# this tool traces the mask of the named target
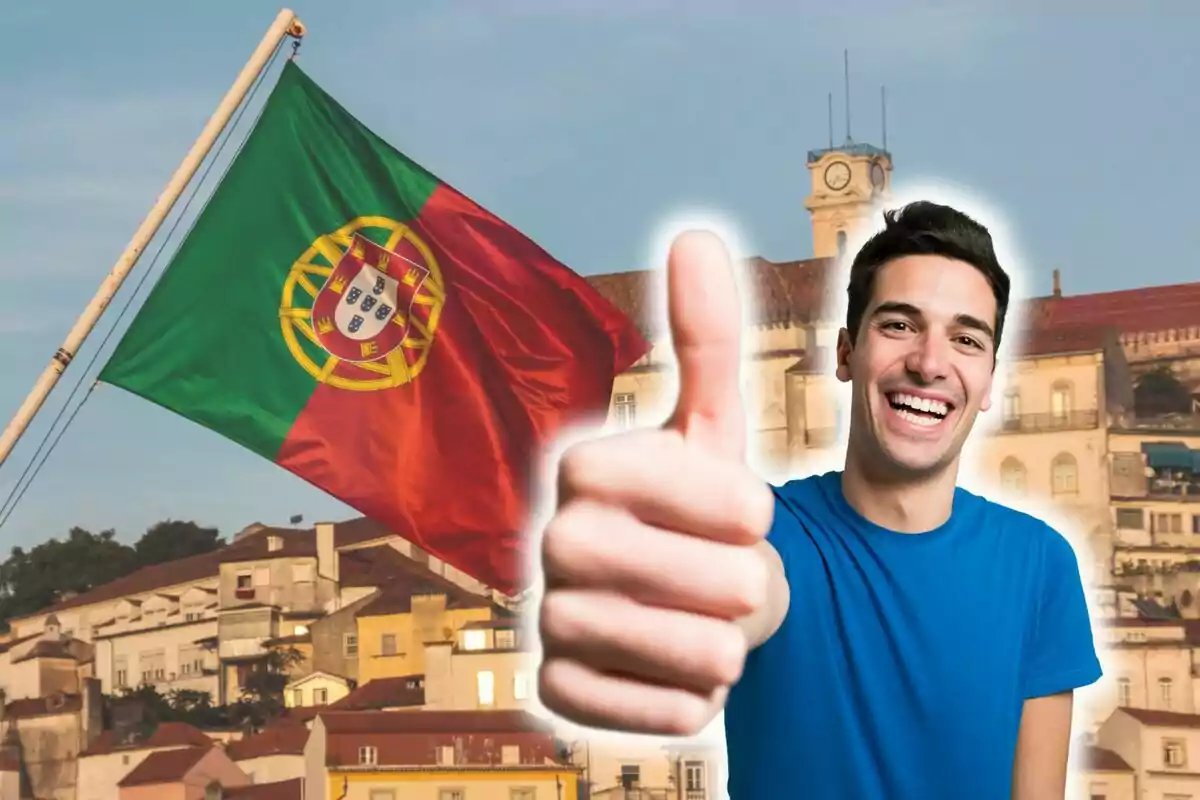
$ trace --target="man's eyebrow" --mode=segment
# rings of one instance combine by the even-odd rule
[[[894,301],[888,301],[879,304],[872,312],[871,316],[873,317],[883,314],[893,313],[902,314],[911,318],[920,318],[924,316],[919,308],[909,303]],[[959,326],[976,330],[994,341],[995,335],[992,326],[985,321],[969,314],[960,314],[955,316],[955,323]]]

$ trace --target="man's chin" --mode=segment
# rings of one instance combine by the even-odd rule
[[[881,454],[887,464],[886,471],[898,478],[921,478],[942,471],[954,462],[954,454],[950,443],[926,441],[922,442],[886,440],[880,443]]]

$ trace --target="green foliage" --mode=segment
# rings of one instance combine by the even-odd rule
[[[29,549],[14,546],[8,559],[0,563],[0,630],[6,629],[8,619],[35,613],[66,598],[120,578],[142,567],[212,551],[224,545],[216,529],[203,527],[193,522],[167,520],[152,525],[133,546],[117,541],[113,529],[95,533],[80,527],[73,527],[65,538],[52,538]]]
[[[1141,375],[1134,386],[1134,400],[1136,412],[1139,417],[1154,417],[1172,414],[1185,414],[1191,411],[1192,400],[1190,391],[1178,379],[1169,365],[1161,365]]]
[[[286,686],[291,679],[291,670],[304,660],[304,655],[294,647],[273,648],[266,657],[256,665],[242,686],[242,695],[230,708],[230,717],[234,723],[250,732],[257,732],[284,713],[286,707],[284,694]]]
[[[200,729],[225,727],[230,725],[229,709],[213,705],[211,695],[207,692],[191,690],[172,690],[163,696],[153,685],[143,685],[136,688],[125,688],[110,699],[110,703],[134,703],[140,707],[139,725],[148,736],[157,726],[165,722],[178,722],[190,724]]]

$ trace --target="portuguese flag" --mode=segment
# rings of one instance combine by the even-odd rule
[[[250,136],[99,377],[212,430],[294,473],[455,567],[496,589],[512,593],[525,587],[523,537],[534,457],[565,425],[607,410],[614,377],[646,353],[649,346],[629,320],[586,282],[516,230],[409,159],[357,121],[294,63],[288,60]]]

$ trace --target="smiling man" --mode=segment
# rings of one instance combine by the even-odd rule
[[[546,706],[584,724],[642,732],[688,733],[700,729],[724,706],[732,800],[766,797],[1060,800],[1065,789],[1074,690],[1101,677],[1075,553],[1065,538],[1042,522],[957,487],[961,451],[979,412],[989,408],[1011,285],[985,228],[954,208],[918,202],[885,216],[886,225],[858,252],[851,269],[847,320],[837,347],[837,378],[852,385],[851,425],[844,469],[769,487],[744,464],[745,420],[737,377],[738,333],[737,303],[727,255],[713,237],[693,233],[676,242],[668,272],[668,302],[681,380],[676,412],[662,430],[637,432],[577,446],[562,461],[560,504],[542,546],[547,583],[540,621],[545,655],[539,688]]]

